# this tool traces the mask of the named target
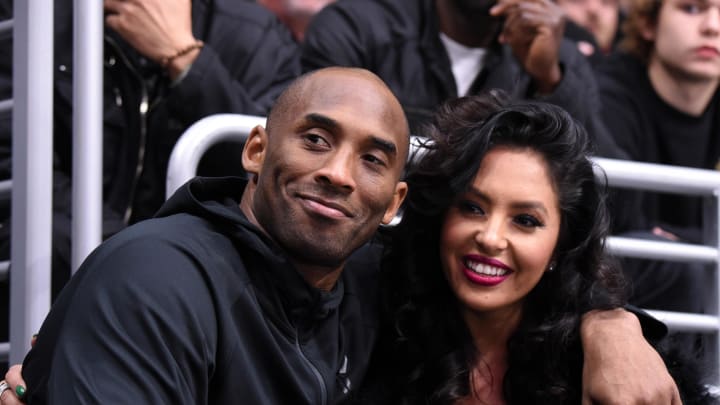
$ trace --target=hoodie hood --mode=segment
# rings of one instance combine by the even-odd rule
[[[204,218],[221,232],[233,240],[234,245],[242,257],[248,274],[257,291],[258,300],[278,326],[284,329],[293,329],[302,335],[305,328],[311,328],[315,321],[323,319],[338,308],[344,295],[344,281],[342,276],[331,291],[324,291],[308,284],[302,276],[290,262],[282,248],[256,226],[250,222],[239,207],[242,195],[248,180],[237,177],[208,178],[196,177],[185,184],[176,191],[157,212],[156,217],[163,217],[183,213]],[[278,306],[284,310],[278,311]]]

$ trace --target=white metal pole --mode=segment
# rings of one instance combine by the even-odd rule
[[[29,347],[32,334],[37,332],[49,309],[50,301],[52,191],[53,109],[53,20],[54,0],[25,0],[15,2],[13,36],[14,45],[13,62],[13,164],[12,220],[10,340],[11,344],[10,363],[20,363]]]
[[[73,139],[72,250],[72,271],[75,272],[87,255],[102,241],[102,162],[103,128],[102,124],[103,110],[102,92],[103,86],[103,2],[96,0],[74,0],[74,63],[73,124],[74,128]]]
[[[709,283],[711,306],[706,310],[720,318],[720,257],[716,263],[715,263],[711,278],[714,283]],[[704,215],[712,218],[703,218],[714,226],[714,235],[712,235],[714,245],[720,250],[720,189],[716,189],[712,201],[711,207],[714,208],[713,212],[708,213],[709,209],[705,211]],[[713,357],[714,362],[715,384],[720,388],[720,336],[717,332],[705,340],[710,342],[707,350]]]

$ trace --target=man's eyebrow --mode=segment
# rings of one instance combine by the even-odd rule
[[[397,149],[396,145],[392,142],[375,136],[371,136],[371,139],[374,146],[382,150],[386,153],[393,156],[397,155]]]
[[[331,129],[337,129],[340,127],[339,123],[335,120],[325,115],[320,114],[316,113],[312,113],[305,115],[304,119],[310,123],[319,125]]]

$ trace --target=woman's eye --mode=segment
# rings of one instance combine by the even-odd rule
[[[481,207],[474,203],[467,201],[462,201],[459,203],[459,207],[460,211],[467,213],[480,215],[484,214],[484,210]]]
[[[523,214],[515,217],[515,222],[521,226],[529,228],[539,227],[543,226],[543,223],[535,217],[531,215],[527,214]]]

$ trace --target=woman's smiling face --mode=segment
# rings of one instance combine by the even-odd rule
[[[518,310],[524,298],[535,287],[550,264],[558,240],[561,218],[557,194],[544,158],[534,150],[498,146],[488,152],[483,160],[475,178],[467,191],[457,197],[447,213],[441,230],[440,253],[443,271],[455,295],[467,311],[482,313],[501,310]]]

